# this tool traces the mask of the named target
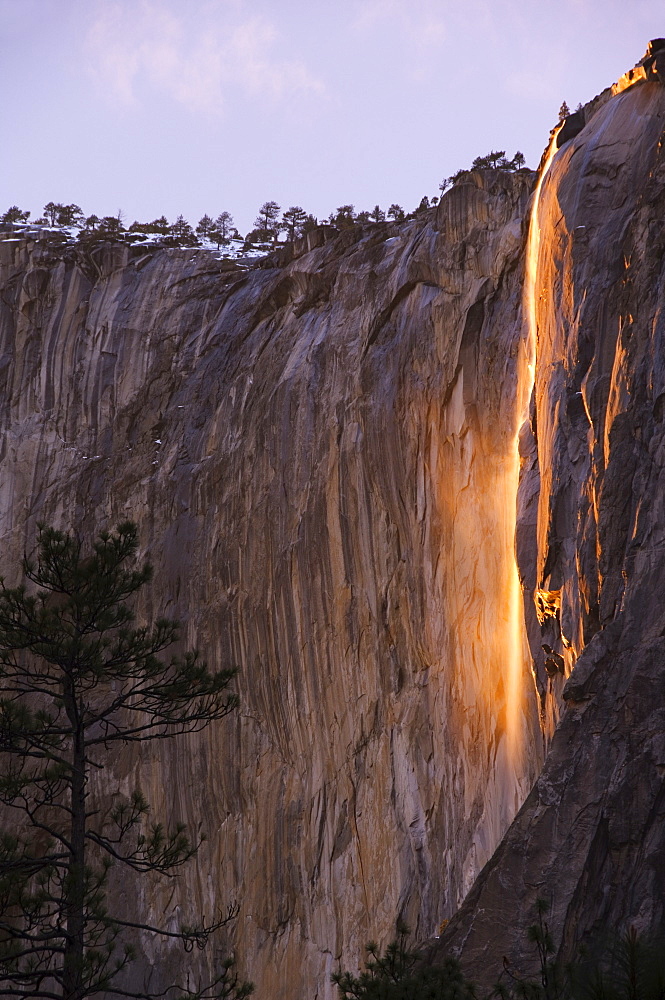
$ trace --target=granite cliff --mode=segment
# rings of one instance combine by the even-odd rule
[[[41,241],[0,242],[0,529],[3,573],[11,578],[41,519],[88,533],[131,517],[158,572],[139,614],[177,616],[208,659],[238,665],[241,712],[176,749],[160,746],[110,762],[120,783],[140,782],[155,811],[202,825],[209,839],[174,893],[147,885],[114,890],[151,917],[183,920],[237,898],[241,908],[228,940],[261,997],[331,999],[330,971],[355,965],[369,936],[388,938],[398,912],[426,939],[464,903],[443,937],[475,971],[515,954],[534,899],[545,891],[553,900],[553,926],[565,951],[604,921],[633,916],[647,929],[662,920],[664,774],[661,577],[665,371],[661,360],[665,91],[657,80],[644,79],[592,103],[552,161],[540,194],[540,238],[535,271],[537,330],[529,331],[522,300],[533,173],[471,172],[432,209],[411,222],[319,234],[251,270],[225,265],[206,254],[166,250],[139,257],[111,243],[92,252],[60,251]],[[135,983],[159,988],[181,956],[143,936]],[[537,333],[536,381],[529,421],[529,341]],[[518,434],[522,469],[515,559]]]
[[[244,271],[199,253],[166,251],[132,260],[120,245],[80,255],[22,241],[2,243],[2,432],[0,518],[5,573],[34,542],[37,520],[76,526],[85,533],[129,517],[137,520],[143,545],[158,570],[142,615],[169,614],[185,621],[188,641],[212,660],[239,665],[240,713],[179,748],[160,747],[114,763],[120,781],[139,780],[156,813],[201,823],[209,840],[174,898],[157,890],[143,893],[152,918],[168,905],[207,913],[231,898],[242,906],[230,939],[260,995],[278,998],[333,996],[330,971],[355,962],[369,936],[389,934],[400,911],[425,938],[454,912],[517,811],[538,773],[542,755],[537,706],[521,620],[513,553],[517,450],[516,380],[522,343],[520,320],[522,228],[534,175],[485,172],[454,188],[438,209],[411,223],[347,231],[319,246],[300,245],[295,258]],[[147,935],[142,943],[154,987],[181,956],[157,954]]]

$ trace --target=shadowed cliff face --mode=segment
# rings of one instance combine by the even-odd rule
[[[410,224],[347,233],[285,266],[244,272],[227,270],[204,254],[172,251],[130,262],[124,249],[111,247],[91,258],[60,260],[42,245],[1,244],[0,336],[2,353],[0,515],[3,571],[11,578],[41,519],[88,533],[132,517],[158,573],[139,614],[181,617],[189,646],[197,645],[211,661],[239,665],[240,714],[176,746],[153,746],[111,762],[124,789],[139,780],[157,815],[201,824],[209,839],[175,891],[123,885],[114,890],[131,911],[137,890],[143,915],[158,921],[175,906],[182,921],[238,898],[240,913],[229,940],[262,997],[331,997],[330,971],[356,962],[368,937],[388,938],[398,912],[425,938],[454,911],[494,849],[536,777],[542,759],[538,712],[513,565],[516,470],[516,376],[523,340],[520,314],[522,227],[533,177],[485,172],[452,189],[437,210]],[[159,988],[182,959],[144,935],[135,982]]]
[[[521,566],[530,588],[548,593],[554,613],[544,620],[548,638],[572,672],[562,692],[565,707],[541,775],[519,815],[438,947],[456,948],[477,977],[498,975],[504,954],[521,970],[536,970],[524,930],[533,920],[536,897],[550,901],[549,925],[563,957],[571,958],[579,944],[599,931],[630,924],[647,933],[663,927],[665,895],[665,769],[663,557],[663,481],[665,375],[663,349],[665,162],[662,146],[665,123],[665,88],[649,81],[606,99],[577,137],[562,145],[543,184],[540,216],[542,235],[538,272],[538,351],[531,431],[523,434],[524,453],[522,551],[530,556]],[[557,701],[564,680],[552,680],[549,697]]]

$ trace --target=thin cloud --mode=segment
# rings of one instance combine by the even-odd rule
[[[279,55],[280,36],[272,24],[259,14],[241,21],[237,4],[214,6],[193,26],[195,19],[175,14],[163,1],[144,0],[140,3],[108,0],[98,7],[88,29],[85,47],[88,69],[99,87],[114,101],[127,105],[139,103],[147,88],[167,96],[194,112],[220,112],[229,96],[239,90],[249,96],[278,101],[298,95],[323,94],[323,83],[299,59],[285,59]]]
[[[450,18],[443,5],[435,0],[362,0],[352,22],[352,32],[371,41],[385,32],[387,37],[394,37],[398,33],[403,47],[403,64],[409,75],[415,79],[422,80],[428,75],[448,36],[447,22]]]

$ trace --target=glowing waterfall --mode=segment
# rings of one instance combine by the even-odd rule
[[[517,417],[513,451],[514,458],[507,492],[511,498],[507,515],[507,525],[509,553],[505,592],[508,627],[506,672],[506,698],[507,708],[506,727],[510,755],[514,763],[520,762],[523,751],[522,727],[523,677],[524,663],[528,661],[529,654],[526,639],[521,588],[515,554],[515,538],[518,488],[520,471],[519,434],[529,414],[529,405],[534,384],[537,334],[537,304],[536,285],[541,233],[539,221],[540,196],[543,183],[557,150],[556,139],[561,125],[553,133],[535,188],[531,210],[527,243],[523,306],[526,322],[526,334],[518,362],[516,411]]]
[[[541,233],[539,221],[539,211],[542,186],[557,150],[556,140],[562,125],[559,125],[553,132],[536,185],[534,192],[530,218],[526,254],[526,262],[524,288],[524,310],[527,324],[526,355],[527,379],[522,378],[523,372],[519,373],[518,391],[520,395],[519,403],[521,407],[519,429],[528,416],[528,408],[534,381],[537,334],[537,306],[536,285]]]

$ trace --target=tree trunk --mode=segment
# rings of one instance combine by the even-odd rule
[[[86,821],[85,798],[86,762],[85,758],[84,733],[74,695],[65,699],[66,710],[74,731],[72,751],[70,853],[65,893],[66,937],[63,970],[63,1000],[81,1000],[85,996],[83,980],[84,935],[85,925],[85,825]]]

